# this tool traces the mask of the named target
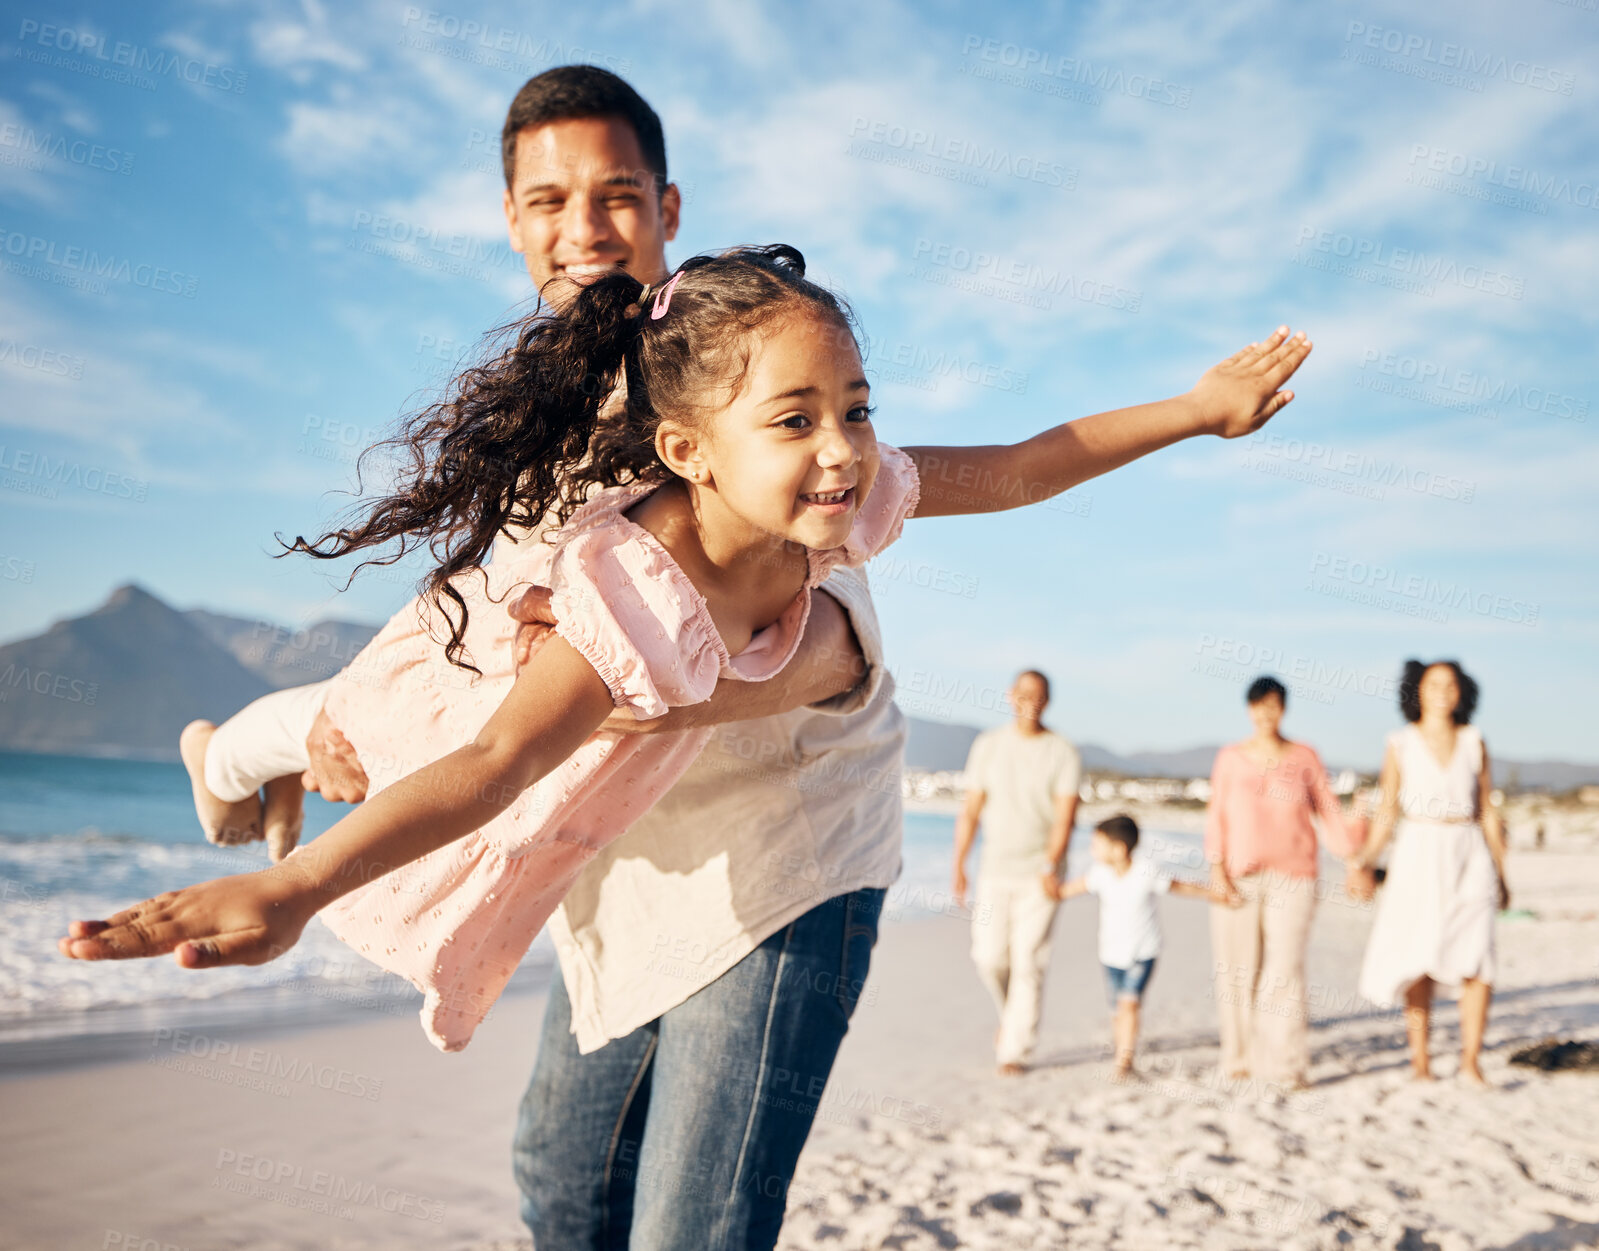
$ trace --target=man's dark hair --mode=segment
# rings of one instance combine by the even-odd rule
[[[1269,676],[1260,676],[1251,683],[1246,693],[1246,704],[1252,706],[1273,695],[1277,697],[1286,710],[1287,694],[1285,686],[1276,678]]]
[[[1469,725],[1481,695],[1478,683],[1466,673],[1456,660],[1442,660],[1426,663],[1413,659],[1405,661],[1399,686],[1399,705],[1407,721],[1418,722],[1421,717],[1419,686],[1427,670],[1440,664],[1453,670],[1459,689],[1459,699],[1451,719],[1457,725]]]
[[[1130,856],[1134,851],[1139,841],[1139,830],[1137,824],[1131,817],[1124,814],[1117,814],[1106,819],[1098,824],[1095,828],[1096,833],[1123,844]]]
[[[668,183],[664,134],[658,115],[626,81],[611,72],[592,65],[569,65],[552,68],[528,80],[512,100],[502,132],[502,161],[507,188],[513,186],[517,137],[521,130],[560,121],[593,118],[616,118],[628,123],[636,134],[646,167],[654,177],[657,195]]]

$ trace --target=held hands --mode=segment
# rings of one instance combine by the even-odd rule
[[[1045,872],[1040,874],[1040,882],[1046,896],[1057,902],[1062,901],[1063,891],[1063,885],[1053,872]]]
[[[275,868],[217,879],[148,899],[105,920],[75,921],[69,925],[69,936],[58,940],[58,949],[67,957],[84,960],[147,958],[174,951],[178,965],[189,968],[263,964],[295,945],[315,909],[311,900],[290,874]]]
[[[1279,390],[1305,360],[1313,347],[1303,331],[1290,335],[1288,326],[1282,326],[1262,342],[1251,344],[1206,372],[1187,396],[1197,406],[1206,430],[1226,439],[1237,438],[1255,432],[1294,397],[1293,391]]]
[[[1357,901],[1362,902],[1369,900],[1374,896],[1376,883],[1374,870],[1359,854],[1346,858],[1346,889],[1349,895]]]
[[[1240,907],[1245,901],[1222,863],[1212,863],[1210,889],[1213,900],[1232,908]]]

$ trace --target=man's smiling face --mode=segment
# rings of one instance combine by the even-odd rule
[[[680,196],[674,184],[657,193],[653,174],[647,169],[636,133],[624,119],[592,116],[525,128],[517,134],[513,185],[505,192],[503,202],[512,249],[524,255],[529,275],[538,289],[553,278],[585,280],[614,267],[624,268],[645,283],[665,277],[664,245],[677,233]],[[553,284],[546,297],[558,305],[574,290],[566,281]]]

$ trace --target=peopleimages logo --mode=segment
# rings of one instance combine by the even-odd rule
[[[978,283],[998,283],[1047,296],[1059,294],[1118,310],[1137,313],[1141,305],[1141,292],[1098,280],[992,252],[919,237],[913,247],[913,261],[924,266],[934,266],[965,276]]]
[[[1462,408],[1475,404],[1490,416],[1497,416],[1499,408],[1514,409],[1581,423],[1587,422],[1589,399],[1546,387],[1526,386],[1482,373],[1464,370],[1425,358],[1384,351],[1376,347],[1368,347],[1362,351],[1361,368],[1363,372],[1459,397]],[[1384,388],[1365,383],[1367,389],[1380,390]]]
[[[1428,171],[1470,181],[1480,180],[1487,185],[1509,191],[1522,192],[1588,209],[1599,208],[1598,181],[1574,181],[1568,176],[1547,175],[1510,163],[1502,165],[1496,160],[1420,143],[1412,144],[1409,164],[1413,167],[1421,165]]]
[[[1559,94],[1572,95],[1574,90],[1574,74],[1522,59],[1512,59],[1501,53],[1481,53],[1464,45],[1446,40],[1435,42],[1432,37],[1351,20],[1346,33],[1345,44],[1355,43],[1399,57],[1411,58],[1440,70],[1458,71],[1464,75],[1493,79]]]
[[[1303,465],[1308,469],[1339,475],[1372,487],[1398,487],[1418,494],[1470,504],[1474,499],[1477,483],[1473,480],[1438,473],[1400,461],[1355,450],[1342,450],[1333,445],[1286,436],[1270,430],[1262,430],[1248,437],[1243,467],[1266,469],[1266,458]],[[1371,498],[1384,498],[1380,493]]]
[[[130,283],[141,288],[193,298],[197,291],[197,277],[159,266],[101,253],[78,244],[60,244],[56,241],[0,227],[0,261],[10,271],[26,276],[49,276],[53,271],[81,278]]]
[[[17,37],[22,44],[36,44],[41,51],[17,47],[14,54],[40,64],[68,69],[110,81],[124,82],[148,90],[153,89],[154,81],[141,75],[178,79],[191,84],[237,94],[244,92],[249,76],[243,71],[172,51],[162,51],[122,41],[108,43],[106,36],[68,26],[22,19]]]
[[[1055,161],[1034,155],[1018,154],[996,145],[941,134],[934,130],[857,116],[852,121],[848,136],[857,143],[864,141],[895,150],[957,165],[965,165],[982,172],[1011,177],[1059,189],[1073,189],[1076,185],[1078,172]]]
[[[1541,606],[1457,581],[1415,574],[1407,575],[1386,565],[1318,551],[1311,561],[1312,589],[1331,596],[1446,622],[1449,612],[1463,612],[1530,627],[1537,626]],[[1319,585],[1314,581],[1318,576],[1327,580]]]
[[[1344,263],[1314,266],[1369,280],[1384,271],[1404,277],[1420,294],[1433,295],[1436,285],[1450,285],[1519,301],[1524,297],[1525,279],[1480,265],[1462,264],[1450,258],[1413,249],[1393,246],[1384,241],[1308,226],[1301,227],[1295,246],[1296,256],[1309,250]]]

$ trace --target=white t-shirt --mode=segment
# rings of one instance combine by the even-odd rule
[[[841,567],[822,586],[846,610],[870,670],[862,686],[829,702],[771,717],[722,725],[690,769],[657,804],[587,865],[549,924],[571,1004],[578,1050],[585,1054],[659,1017],[714,980],[794,919],[831,898],[865,887],[889,887],[899,875],[903,826],[901,775],[906,720],[895,703],[865,571]]]
[[[1169,891],[1173,878],[1148,859],[1136,858],[1125,875],[1119,875],[1107,865],[1095,863],[1084,878],[1087,890],[1099,898],[1099,958],[1105,966],[1124,969],[1143,960],[1156,958],[1161,948],[1161,935],[1155,898]]]
[[[1049,868],[1047,851],[1056,798],[1077,793],[1081,774],[1080,754],[1070,741],[1049,730],[1027,735],[1011,724],[979,734],[971,749],[965,772],[965,787],[984,791],[986,796],[980,819],[982,842],[980,876],[1003,878],[1032,878]]]

